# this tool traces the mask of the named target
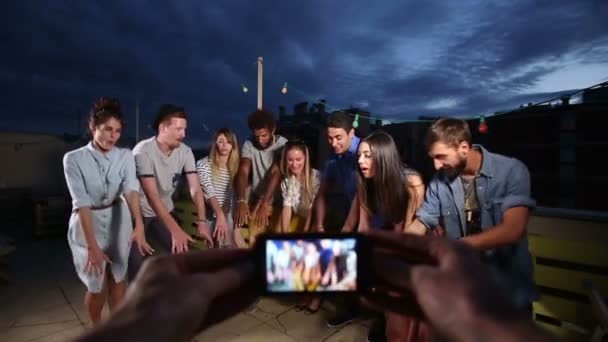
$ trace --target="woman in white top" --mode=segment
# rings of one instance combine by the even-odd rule
[[[320,182],[319,172],[310,167],[309,154],[308,149],[304,142],[291,140],[285,144],[282,154],[281,165],[281,171],[284,177],[281,183],[281,188],[283,200],[283,206],[280,223],[280,232],[308,232],[311,222],[312,205],[319,188]]]
[[[136,243],[141,254],[150,254],[154,252],[145,239],[143,222],[139,204],[139,184],[136,177],[134,158],[129,149],[114,147],[120,137],[123,125],[123,118],[118,101],[114,99],[102,98],[96,102],[91,110],[89,124],[92,140],[85,146],[67,153],[63,158],[64,171],[67,184],[73,203],[73,210],[69,221],[68,240],[77,273],[82,282],[86,285],[85,303],[92,325],[99,323],[107,292],[110,311],[114,310],[123,298],[127,285],[126,279],[127,265],[131,240]],[[132,218],[136,224],[133,230]]]
[[[227,128],[222,128],[215,131],[214,141],[211,147],[210,155],[198,161],[196,166],[205,198],[213,210],[208,212],[213,216],[209,218],[209,224],[213,238],[217,242],[216,246],[223,247],[234,247],[232,215],[233,199],[233,180],[238,170],[239,160],[239,156],[237,139],[235,134]]]
[[[284,178],[281,183],[281,188],[283,200],[279,231],[283,233],[308,232],[310,228],[312,216],[312,206],[320,185],[320,175],[318,171],[310,167],[310,162],[308,149],[304,142],[297,140],[290,140],[285,145],[282,152],[281,165],[281,171]],[[294,267],[294,282],[304,287],[315,287],[319,277],[316,272],[311,273],[311,268],[307,268],[303,259],[297,261]],[[321,302],[317,298],[310,301],[306,301],[296,306],[296,310],[305,310],[309,313],[315,313],[319,310]]]

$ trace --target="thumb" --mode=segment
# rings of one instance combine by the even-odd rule
[[[426,265],[419,265],[411,267],[411,281],[412,289],[420,305],[426,312],[428,309],[432,310],[437,308],[441,308],[442,293],[443,291],[441,287],[442,285],[441,274],[439,269],[435,267]]]

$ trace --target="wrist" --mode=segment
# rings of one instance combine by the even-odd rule
[[[95,250],[99,249],[99,247],[96,241],[90,241],[92,242],[87,242],[87,250],[92,251],[90,250]]]

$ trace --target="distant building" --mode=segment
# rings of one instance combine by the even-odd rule
[[[61,136],[37,133],[15,132],[0,132],[0,151],[8,167],[0,168],[0,189],[13,188],[29,188],[33,193],[42,195],[64,193],[66,192],[62,161],[63,155],[68,151],[84,144],[84,142],[76,136]]]
[[[560,105],[530,106],[523,106],[512,112],[488,116],[485,120],[490,130],[484,135],[478,132],[479,119],[469,120],[474,142],[483,145],[491,151],[516,158],[524,162],[530,171],[533,196],[537,201],[539,206],[598,211],[608,211],[608,202],[601,200],[608,189],[608,177],[604,169],[600,166],[602,158],[608,154],[608,137],[603,118],[608,112],[608,86],[584,92],[582,103],[570,104],[569,98],[563,98]],[[423,136],[431,122],[417,122],[387,125],[382,128],[392,135],[396,142],[404,161],[423,173],[425,179],[429,179],[434,171],[431,161],[426,155]],[[433,121],[435,118],[419,118]]]

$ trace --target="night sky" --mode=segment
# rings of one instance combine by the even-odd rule
[[[3,4],[0,63],[1,107],[0,130],[77,134],[83,131],[86,112],[94,100],[103,95],[119,97],[128,116],[128,133],[133,136],[135,102],[139,99],[142,116],[142,135],[147,136],[153,133],[147,126],[161,102],[185,106],[190,117],[188,142],[195,147],[210,139],[210,130],[223,126],[235,128],[242,140],[247,133],[245,116],[256,107],[257,56],[264,57],[264,106],[276,112],[279,105],[285,105],[290,112],[297,102],[323,98],[333,107],[360,107],[391,121],[415,118],[421,115],[471,115],[513,108],[525,103],[538,101],[608,80],[608,0],[560,1],[547,0],[375,1],[312,0],[306,1],[142,1],[34,1],[22,0]],[[292,87],[285,96],[279,91],[285,81]],[[242,93],[241,83],[249,88],[249,94]]]

